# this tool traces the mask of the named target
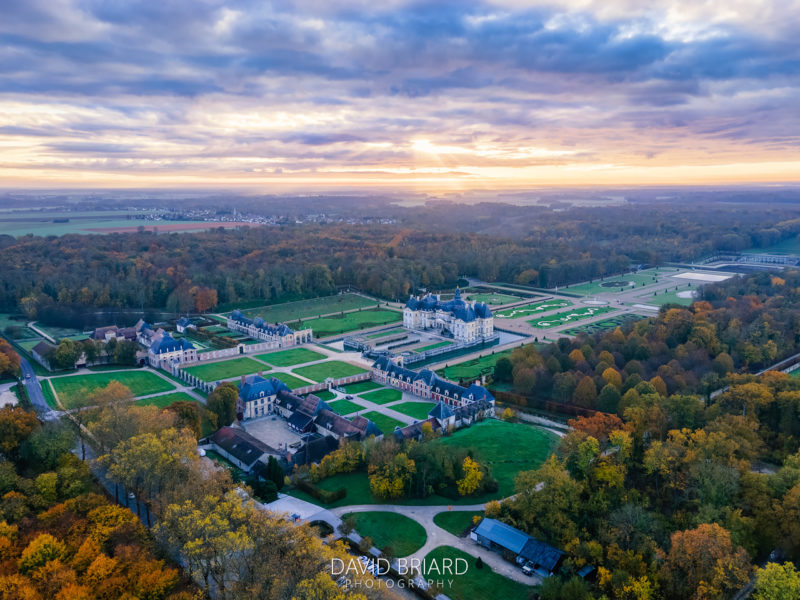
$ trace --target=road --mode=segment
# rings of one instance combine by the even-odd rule
[[[20,365],[23,376],[23,381],[29,399],[38,416],[44,420],[58,418],[58,412],[51,409],[47,404],[42,390],[41,385],[33,368],[27,359],[20,355]]]

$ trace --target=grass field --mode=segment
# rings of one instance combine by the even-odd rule
[[[313,384],[312,383],[298,378],[293,375],[286,373],[270,373],[269,377],[273,377],[283,382],[291,389],[295,389],[305,387]]]
[[[597,315],[617,310],[608,306],[585,306],[587,307],[575,308],[544,317],[527,321],[527,323],[536,328],[550,328],[580,320]]]
[[[269,353],[255,356],[256,359],[262,360],[276,367],[285,367],[303,364],[324,359],[326,355],[304,348],[294,348],[292,349]]]
[[[359,396],[365,400],[382,405],[402,399],[402,392],[399,390],[388,388],[378,390],[360,394]]]
[[[692,297],[686,298],[678,296],[679,293],[697,289],[696,287],[680,286],[679,289],[653,295],[647,295],[639,296],[639,298],[643,304],[651,304],[661,306],[665,304],[677,304],[685,306],[691,305],[696,299]]]
[[[478,379],[483,372],[491,372],[499,358],[510,356],[512,350],[505,350],[493,354],[448,366],[437,371],[437,374],[456,382],[460,379]]]
[[[372,334],[366,336],[366,339],[375,339],[405,332],[405,330],[401,328],[394,328],[392,329]]]
[[[629,273],[606,277],[602,280],[597,280],[580,284],[567,286],[558,289],[582,295],[592,295],[600,293],[612,293],[619,292],[621,288],[626,290],[656,283],[658,277],[672,273],[677,272],[677,269],[650,269],[634,273]]]
[[[451,436],[430,443],[463,448],[475,448],[478,460],[483,464],[487,464],[498,483],[497,497],[506,497],[514,493],[514,479],[519,472],[537,468],[554,450],[558,442],[558,437],[544,430],[523,424],[510,423],[489,419],[458,431]]]
[[[421,347],[414,348],[412,352],[419,353],[426,351],[434,349],[448,346],[453,344],[453,342],[447,341],[443,341],[431,344]]]
[[[385,435],[391,434],[395,429],[395,427],[404,427],[405,423],[376,411],[372,411],[363,414],[364,417],[374,422]]]
[[[570,301],[564,300],[549,300],[502,310],[495,312],[494,315],[496,318],[507,319],[512,319],[524,317],[554,309],[572,305]]]
[[[459,536],[467,530],[467,528],[473,526],[473,518],[476,516],[484,517],[484,512],[458,511],[445,511],[435,515],[433,520],[436,525],[457,536]]]
[[[345,391],[349,394],[360,394],[369,391],[378,389],[382,387],[381,385],[372,381],[363,381],[352,384],[350,384],[344,387]]]
[[[293,322],[288,325],[294,329],[304,329],[310,327],[316,337],[324,337],[358,330],[400,321],[402,320],[402,314],[397,311],[382,308],[359,311],[337,315],[306,320],[302,322]]]
[[[424,546],[428,538],[424,528],[416,521],[406,516],[397,513],[380,511],[346,513],[342,518],[353,517],[356,530],[362,537],[371,537],[374,546],[383,549],[390,546],[393,556],[404,557],[412,554]]]
[[[397,404],[392,406],[391,409],[421,421],[426,420],[430,411],[436,404],[432,402],[412,402],[414,401]]]
[[[465,560],[468,566],[465,574],[461,575],[446,577],[431,571],[423,572],[423,577],[438,580],[445,580],[445,587],[436,588],[452,600],[474,600],[521,599],[527,598],[531,592],[531,588],[494,572],[486,563],[480,570],[475,565],[476,558],[452,546],[439,546],[426,555],[424,560],[426,565],[443,565],[445,559],[453,560],[457,558]]]
[[[622,325],[627,321],[638,320],[644,318],[640,316],[628,313],[625,313],[620,315],[599,321],[579,326],[562,331],[562,333],[570,335],[577,335],[580,333],[586,333],[591,334],[612,329]]]
[[[256,373],[259,371],[267,372],[270,370],[264,364],[247,357],[240,357],[234,359],[223,361],[204,364],[186,368],[186,372],[193,375],[206,382],[212,382],[234,377]]]
[[[185,392],[177,392],[146,398],[135,401],[135,404],[141,406],[155,406],[159,408],[165,408],[176,402],[197,402],[197,400]]]
[[[44,397],[47,404],[51,409],[56,410],[60,410],[60,408],[56,402],[52,387],[49,380],[41,380],[40,382]]]
[[[345,362],[334,360],[326,362],[293,369],[294,373],[320,383],[329,377],[331,377],[335,379],[355,375],[366,372],[366,369]]]
[[[333,411],[340,415],[344,415],[363,410],[365,407],[355,402],[343,399],[328,403]]]
[[[377,305],[377,301],[354,294],[345,294],[328,296],[241,310],[247,318],[261,317],[268,322],[290,322],[322,315],[368,307]]]
[[[336,394],[328,390],[322,390],[313,394],[325,402],[332,400],[336,398]]]
[[[506,304],[523,299],[519,297],[501,293],[493,293],[470,293],[467,297],[468,301],[480,302],[492,305],[499,305]]]
[[[174,386],[160,377],[148,371],[130,371],[124,372],[95,373],[86,375],[78,375],[52,378],[51,381],[59,398],[67,409],[83,406],[88,396],[115,380],[129,388],[134,396],[140,396],[159,393],[174,390]]]

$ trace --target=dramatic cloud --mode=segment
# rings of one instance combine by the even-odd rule
[[[547,183],[627,183],[797,180],[800,169],[800,1],[676,1],[658,4],[621,0],[548,3],[532,1],[342,2],[224,2],[220,0],[137,2],[119,0],[15,0],[5,4],[0,25],[0,172],[6,185],[230,185],[313,187],[409,185],[424,189],[525,186]]]

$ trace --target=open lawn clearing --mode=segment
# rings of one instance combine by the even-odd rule
[[[378,389],[382,387],[381,385],[372,381],[368,380],[350,384],[344,386],[346,393],[354,395],[369,391]]]
[[[330,377],[336,379],[364,373],[368,370],[352,364],[341,361],[333,360],[325,362],[293,369],[293,373],[320,383]]]
[[[353,517],[355,523],[355,530],[363,537],[368,537],[372,539],[373,545],[381,549],[390,547],[393,555],[399,557],[404,557],[412,554],[424,546],[428,538],[424,528],[416,521],[404,515],[392,512],[376,511],[348,513],[341,518]]]
[[[448,365],[447,367],[437,370],[437,374],[453,381],[476,379],[480,377],[483,373],[491,373],[496,363],[500,358],[510,356],[512,350],[505,350],[452,365]]]
[[[363,414],[364,417],[374,422],[385,435],[390,435],[395,429],[395,427],[405,427],[405,423],[376,411],[372,411]]]
[[[462,511],[445,511],[435,515],[433,520],[436,525],[457,536],[461,536],[467,529],[473,525],[475,516],[481,517],[485,516],[483,512]]]
[[[206,382],[212,382],[244,375],[254,374],[260,371],[266,372],[270,370],[264,364],[247,357],[240,357],[234,359],[210,363],[189,367],[184,370],[188,373]]]
[[[155,406],[159,408],[165,408],[176,402],[197,402],[197,400],[185,392],[177,392],[140,399],[134,402],[136,405],[143,406]]]
[[[83,406],[88,396],[100,389],[105,387],[112,381],[117,381],[130,389],[135,397],[171,391],[175,389],[173,385],[152,372],[140,370],[131,371],[96,373],[81,375],[55,377],[50,380],[62,404],[69,409]]]
[[[572,303],[566,300],[549,300],[545,301],[520,306],[501,310],[494,313],[494,317],[502,319],[511,319],[520,318],[571,305]]]
[[[544,317],[527,321],[528,324],[537,328],[550,328],[579,321],[588,318],[616,310],[615,308],[607,306],[587,306],[585,307],[575,308]]]
[[[304,364],[310,362],[325,359],[326,355],[304,348],[294,348],[286,350],[258,355],[254,357],[277,367],[285,367]]]
[[[355,294],[333,295],[253,308],[243,309],[242,313],[249,318],[261,317],[268,323],[295,321],[328,314],[378,305],[378,301]]]
[[[420,353],[425,351],[448,346],[453,345],[453,342],[449,341],[443,341],[439,342],[412,349],[414,353]]]
[[[41,380],[40,382],[44,398],[47,404],[51,409],[56,410],[61,410],[56,401],[55,398],[52,387],[49,380]]]
[[[382,389],[366,393],[359,394],[359,396],[365,400],[382,405],[402,399],[402,392],[399,390],[388,388],[384,388]]]
[[[452,600],[477,600],[522,599],[527,598],[531,592],[531,588],[507,578],[493,571],[490,566],[485,564],[479,569],[475,566],[476,558],[469,554],[451,546],[439,546],[425,556],[424,561],[429,570],[423,573],[423,577],[439,581],[444,580],[444,587],[437,587],[440,593],[444,594]],[[446,559],[453,561],[457,558],[465,560],[468,566],[465,573],[460,575],[446,576],[437,573],[435,569],[431,571],[431,565],[438,565],[439,570]]]
[[[329,405],[334,412],[340,415],[345,415],[359,411],[364,410],[364,406],[355,402],[344,399],[329,402]]]
[[[437,440],[430,443],[463,448],[475,448],[478,461],[489,466],[492,476],[497,480],[499,489],[495,496],[503,498],[514,493],[514,479],[519,472],[538,468],[557,446],[559,438],[555,435],[542,429],[519,423],[510,423],[493,419],[487,419],[468,428],[458,430],[451,436]]]
[[[624,313],[617,316],[568,329],[561,332],[570,335],[577,335],[580,333],[594,334],[599,332],[613,329],[624,324],[629,321],[635,321],[644,318],[639,315],[628,313]]]
[[[291,374],[287,373],[270,373],[269,376],[278,379],[284,383],[291,389],[295,389],[305,387],[313,384],[310,382],[301,379]]]
[[[294,322],[287,324],[295,330],[311,328],[316,338],[324,337],[397,322],[402,320],[402,313],[384,308],[362,310],[343,314],[306,320],[301,322]]]
[[[520,297],[501,293],[493,293],[489,292],[487,293],[469,293],[467,296],[467,300],[476,302],[480,302],[492,305],[499,305],[506,304],[522,300]]]
[[[384,331],[373,334],[367,335],[365,339],[375,339],[383,337],[387,337],[391,335],[394,335],[406,332],[406,330],[402,328],[394,328],[387,331]]]
[[[336,399],[336,394],[328,390],[322,390],[314,393],[314,395],[326,402],[332,400]]]
[[[655,284],[661,278],[668,275],[674,275],[678,269],[666,268],[660,269],[650,269],[634,273],[629,273],[610,276],[590,282],[566,286],[558,289],[568,292],[583,295],[595,295],[601,293],[617,293],[648,285]]]
[[[685,306],[691,305],[695,300],[696,287],[681,286],[677,289],[673,288],[667,291],[650,296],[644,295],[639,297],[644,304],[649,304],[658,306],[662,306],[666,304],[677,304]]]
[[[426,420],[430,411],[436,404],[432,402],[417,402],[411,401],[393,405],[392,405],[391,409],[411,417],[420,421]]]

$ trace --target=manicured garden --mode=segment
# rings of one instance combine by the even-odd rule
[[[241,312],[248,318],[259,316],[269,323],[280,322],[288,322],[338,312],[363,308],[377,305],[377,301],[369,299],[357,294],[339,294],[267,306],[245,309]]]
[[[185,392],[175,392],[162,395],[139,399],[135,401],[135,404],[141,406],[155,406],[159,408],[165,408],[176,402],[197,402],[197,400]]]
[[[395,322],[402,321],[402,314],[397,311],[384,308],[376,308],[363,310],[337,315],[306,320],[302,322],[293,322],[288,325],[294,329],[300,329],[311,328],[315,337],[324,337],[368,328]]]
[[[512,350],[506,350],[452,365],[448,365],[447,367],[437,370],[437,374],[453,381],[457,381],[461,379],[475,379],[480,377],[482,373],[490,373],[493,369],[496,363],[499,358],[510,356]]]
[[[229,360],[216,362],[193,366],[184,369],[186,372],[206,382],[212,382],[244,375],[254,374],[260,371],[267,373],[270,369],[262,363],[247,357],[240,357]]]
[[[140,370],[133,370],[129,371],[97,373],[58,377],[50,379],[62,404],[69,409],[85,405],[87,398],[96,391],[107,386],[112,381],[117,381],[129,388],[134,396],[141,396],[174,390],[174,386],[170,383],[152,372]]]
[[[500,305],[522,300],[520,297],[501,293],[470,293],[467,297],[468,300],[476,302],[480,302],[492,305]]]
[[[547,316],[527,321],[531,326],[542,329],[550,328],[578,321],[598,315],[614,311],[615,308],[607,306],[586,306],[581,308],[576,307],[572,309]]]
[[[562,331],[562,333],[570,335],[577,335],[581,333],[591,334],[616,328],[631,320],[638,320],[645,317],[629,313],[625,313],[620,315],[599,321],[582,325]]]
[[[402,391],[390,388],[384,388],[374,391],[360,394],[360,397],[368,401],[381,405],[400,400],[402,397]]]
[[[642,271],[610,276],[590,282],[566,286],[558,289],[582,295],[594,295],[600,293],[618,293],[620,290],[625,291],[638,287],[642,287],[656,283],[660,277],[677,271],[677,269],[650,269]]]
[[[381,549],[390,547],[393,555],[397,557],[404,557],[412,554],[424,546],[428,538],[424,528],[416,521],[404,515],[392,512],[378,511],[363,512],[347,513],[341,518],[346,519],[350,518],[354,519],[356,532],[363,537],[368,537],[373,541],[373,545]]]
[[[372,411],[363,414],[364,417],[374,422],[381,431],[386,435],[391,435],[395,428],[396,427],[405,427],[405,423],[376,411]]]
[[[333,411],[340,415],[345,415],[359,411],[364,410],[365,407],[355,402],[344,399],[329,402],[329,405]]]
[[[327,357],[323,354],[302,347],[258,355],[254,357],[277,367],[285,367],[303,364],[323,359]]]
[[[690,296],[686,293],[698,289],[687,286],[683,287],[679,286],[677,290],[673,288],[669,291],[664,292],[653,295],[643,295],[638,297],[643,304],[651,304],[661,306],[665,304],[677,304],[685,306],[691,305],[696,299]]]
[[[280,380],[284,383],[291,389],[295,389],[305,387],[314,384],[312,383],[301,379],[291,374],[278,372],[279,373],[270,373],[269,377],[273,377]]]
[[[413,401],[396,404],[391,406],[391,410],[396,411],[421,421],[427,419],[430,411],[436,404],[432,402],[416,402]]]
[[[433,520],[436,525],[456,536],[460,536],[470,527],[474,524],[474,517],[484,517],[484,512],[462,511],[445,511],[435,515]]]
[[[426,555],[424,560],[429,570],[422,575],[426,578],[445,581],[445,587],[440,587],[439,591],[453,600],[489,600],[519,598],[527,598],[532,589],[495,572],[486,564],[477,569],[475,557],[451,546],[439,546]],[[440,570],[446,558],[453,560],[457,558],[466,560],[466,573],[447,577],[431,569],[430,565],[438,565]]]
[[[346,393],[354,395],[369,391],[378,389],[382,387],[381,385],[375,382],[367,380],[344,386]]]
[[[325,362],[293,369],[293,373],[312,380],[316,382],[321,382],[330,377],[336,379],[365,373],[367,370],[352,364],[341,361],[333,360]]]
[[[321,400],[326,401],[332,400],[336,398],[336,394],[328,390],[322,390],[314,393],[314,395],[321,399]]]
[[[404,332],[405,330],[401,328],[394,328],[392,329],[372,334],[366,336],[366,339],[375,339],[392,335],[398,334]]]
[[[520,318],[571,305],[571,302],[564,300],[548,300],[501,310],[494,313],[494,317],[502,319],[511,319]]]
[[[439,342],[419,347],[413,349],[413,352],[420,353],[428,350],[432,350],[437,348],[449,346],[454,342],[446,341]]]

